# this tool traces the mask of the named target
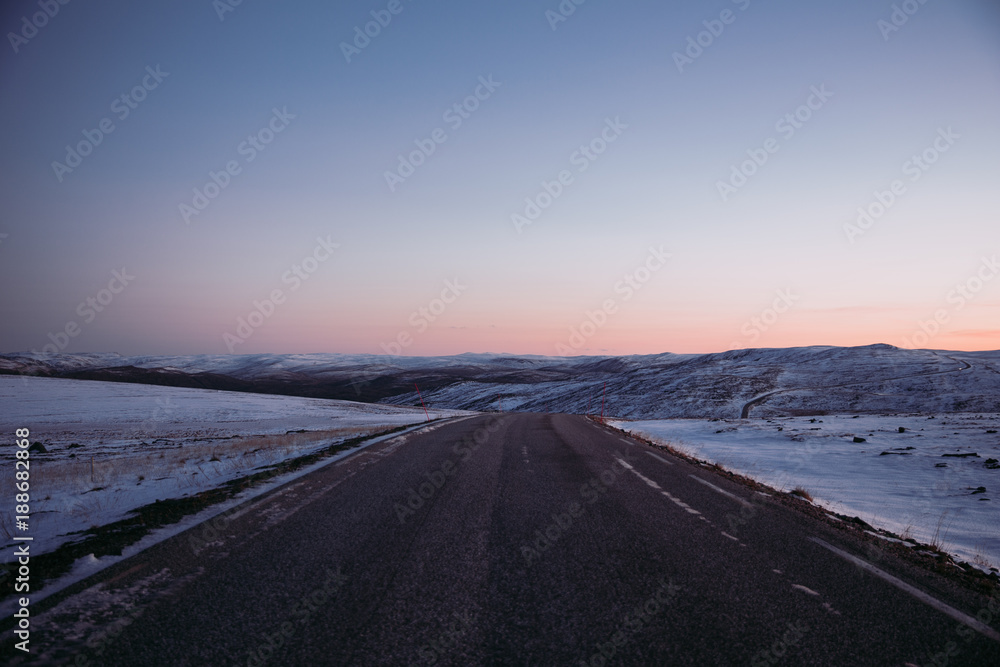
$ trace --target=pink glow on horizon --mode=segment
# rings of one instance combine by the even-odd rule
[[[1000,349],[1000,331],[983,329],[941,333],[921,345],[914,344],[924,339],[914,337],[920,329],[870,329],[864,332],[853,331],[846,325],[838,328],[797,326],[763,333],[756,339],[739,335],[738,328],[728,327],[697,329],[668,327],[654,333],[637,330],[601,330],[578,346],[581,338],[574,339],[568,328],[548,327],[519,327],[498,325],[481,327],[429,328],[420,335],[410,328],[369,327],[363,330],[355,328],[338,333],[318,327],[308,330],[299,329],[294,333],[273,331],[269,336],[262,331],[237,352],[280,352],[291,353],[332,352],[358,354],[387,354],[407,356],[443,356],[467,353],[499,353],[556,356],[618,356],[668,353],[687,354],[715,353],[733,349],[798,347],[820,345],[849,347],[883,343],[899,347],[975,351]]]

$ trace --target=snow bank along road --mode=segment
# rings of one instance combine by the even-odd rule
[[[966,591],[929,572],[913,569],[885,553],[876,560],[849,531],[837,530],[701,467],[675,458],[575,415],[505,414],[464,418],[368,448],[132,557],[32,607],[31,656],[15,656],[4,641],[5,663],[112,665],[635,664],[682,665],[1000,665],[1000,594],[989,598]]]

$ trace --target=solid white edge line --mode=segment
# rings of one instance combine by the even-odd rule
[[[403,431],[376,436],[354,448],[321,460],[297,470],[270,478],[257,486],[248,488],[230,499],[211,505],[200,511],[183,517],[177,522],[154,529],[132,544],[123,548],[120,555],[106,555],[88,562],[86,556],[76,558],[72,563],[70,571],[51,580],[31,597],[32,603],[37,604],[73,585],[78,583],[181,533],[198,526],[243,504],[249,504],[258,498],[313,472],[360,453],[367,447],[388,440],[412,434],[429,426],[439,427],[451,419],[464,420],[465,416],[454,418],[444,417],[440,421],[415,423]],[[17,607],[17,595],[0,602],[0,615],[7,616],[13,614]],[[48,614],[57,608],[53,607],[41,613]]]
[[[752,507],[751,503],[699,477],[689,473],[689,477],[707,486],[721,494],[726,496],[738,502],[745,507]]]
[[[644,452],[656,459],[668,465],[673,465],[673,463],[672,462],[665,459],[654,453],[649,451]]]
[[[956,620],[976,630],[990,639],[1000,642],[1000,633],[989,626],[970,616],[944,603],[869,563],[827,543],[818,537],[809,537],[808,539],[879,577]]]

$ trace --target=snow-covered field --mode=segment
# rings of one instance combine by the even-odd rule
[[[0,427],[9,445],[0,449],[0,458],[9,473],[0,477],[0,496],[13,499],[15,493],[13,469],[15,428],[29,428],[31,443],[40,442],[47,451],[31,453],[30,481],[32,553],[45,553],[74,538],[69,534],[120,520],[134,509],[155,501],[191,495],[293,457],[304,455],[355,436],[426,421],[423,409],[365,404],[341,401],[156,386],[31,377],[0,376]],[[8,511],[0,517],[0,562],[9,561],[13,546],[13,518]],[[429,410],[431,418],[462,414],[445,410]]]
[[[927,544],[934,543],[960,559],[983,568],[1000,567],[1000,427],[1000,414],[940,414],[935,416],[895,415],[845,415],[747,420],[675,420],[615,421],[613,425],[751,477],[782,491],[803,487],[818,504],[841,514],[859,517],[872,525]]]

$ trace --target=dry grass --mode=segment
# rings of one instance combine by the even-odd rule
[[[933,536],[930,543],[933,548],[939,551],[943,551],[944,541],[943,537],[941,533],[942,526],[949,513],[948,511],[944,511],[939,519]]]
[[[807,490],[800,486],[796,486],[790,493],[794,495],[798,496],[810,502],[814,502],[813,498]]]
[[[975,547],[976,551],[972,559],[973,564],[985,570],[993,569],[995,567],[991,561],[984,555],[984,548],[982,543],[978,543]]]
[[[83,522],[88,522],[95,517],[122,509],[129,503],[130,489],[165,479],[174,481],[181,492],[205,487],[277,464],[284,460],[306,454],[330,443],[385,430],[387,426],[367,426],[298,433],[254,436],[211,441],[124,448],[117,455],[98,457],[78,457],[44,461],[32,468],[32,487],[58,489],[68,496],[75,496],[71,506],[65,509]],[[8,520],[10,513],[0,513],[0,536],[10,540],[13,527]],[[6,489],[8,476],[0,476],[0,492],[7,497],[13,495],[13,489]]]

